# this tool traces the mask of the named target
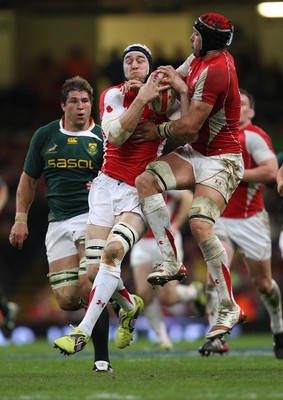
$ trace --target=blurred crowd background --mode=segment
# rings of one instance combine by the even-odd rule
[[[50,325],[71,323],[70,314],[59,310],[53,297],[47,277],[48,270],[44,245],[48,210],[45,195],[46,190],[44,180],[39,183],[36,197],[29,215],[29,237],[21,251],[15,249],[9,244],[8,237],[14,218],[16,189],[31,136],[38,127],[61,116],[60,101],[60,88],[66,78],[79,74],[91,83],[95,91],[94,117],[99,124],[98,100],[100,92],[107,87],[121,82],[124,78],[121,72],[121,57],[123,49],[130,43],[143,42],[151,48],[154,60],[154,66],[171,64],[177,68],[191,52],[189,39],[194,19],[203,12],[212,11],[222,13],[235,24],[235,38],[230,49],[235,58],[240,84],[254,95],[256,102],[256,116],[253,122],[262,127],[272,138],[276,152],[283,151],[283,63],[280,49],[283,33],[282,20],[265,20],[256,14],[254,1],[207,2],[187,1],[133,1],[130,5],[120,1],[82,1],[80,7],[74,2],[45,0],[25,2],[11,1],[0,1],[0,174],[9,186],[9,202],[0,216],[0,284],[8,298],[18,303],[21,309],[17,323],[31,326],[40,334]],[[244,308],[249,318],[244,330],[269,330],[267,316],[250,282],[240,258],[236,258],[232,268],[235,294],[239,304]],[[283,262],[278,248],[280,205],[275,184],[264,188],[266,204],[272,222],[273,254],[273,276],[283,289]],[[206,272],[199,250],[191,236],[188,226],[183,227],[185,255],[184,263],[190,272],[187,281],[198,280],[205,282]],[[176,306],[164,310],[168,316],[191,316],[189,306]],[[123,277],[129,289],[135,291],[127,257],[124,262]],[[169,141],[166,150],[174,148],[176,144]]]

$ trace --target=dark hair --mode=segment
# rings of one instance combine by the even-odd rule
[[[254,111],[255,109],[255,103],[254,96],[247,91],[247,90],[240,88],[239,90],[241,94],[246,95],[249,100],[250,106]]]
[[[200,34],[202,39],[202,48],[200,52],[200,56],[202,57],[206,55],[208,51],[215,50],[219,50],[227,48],[232,42],[234,30],[233,26],[230,21],[228,21],[226,17],[216,13],[206,13],[208,14],[203,14],[195,20],[194,27]]]
[[[62,87],[61,92],[61,102],[65,104],[69,93],[71,91],[84,91],[88,93],[91,103],[92,104],[94,99],[93,98],[93,89],[87,80],[79,76],[75,76],[66,80]]]

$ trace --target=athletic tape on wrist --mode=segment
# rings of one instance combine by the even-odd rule
[[[169,138],[174,139],[176,138],[173,134],[170,129],[170,127],[173,121],[168,121],[170,122],[165,122],[157,126],[158,135],[162,138]]]
[[[27,213],[21,212],[17,212],[15,216],[15,224],[19,224],[21,223],[26,224],[27,222]]]

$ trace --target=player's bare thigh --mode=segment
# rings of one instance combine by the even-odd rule
[[[163,161],[168,163],[174,175],[176,181],[176,189],[188,189],[195,186],[195,180],[192,165],[188,162],[181,158],[177,155],[173,153],[170,153],[162,157],[158,160]]]
[[[87,224],[86,227],[86,240],[97,239],[106,240],[112,228],[113,227],[107,227],[90,224]]]
[[[142,199],[165,190],[185,189],[189,189],[193,187],[195,182],[193,171],[193,169],[190,163],[184,160],[173,153],[170,153],[160,158],[148,166],[152,171],[147,170],[142,174],[136,178],[136,186],[138,190],[140,199]],[[158,177],[161,177],[160,181],[158,181]]]
[[[172,171],[175,177],[176,183],[176,189],[188,189],[195,186],[195,180],[193,168],[191,164],[187,161],[183,160],[182,158],[178,156],[174,153],[170,153],[160,158],[160,160],[165,161],[169,164]]]
[[[49,263],[49,272],[59,272],[67,269],[69,270],[74,269],[78,269],[79,267],[79,256],[77,255],[73,255],[71,256],[63,257],[63,258],[56,260],[53,261]]]
[[[222,194],[216,190],[204,184],[196,184],[192,165],[175,154],[174,153],[170,153],[165,156],[160,158],[160,160],[165,161],[169,164],[172,171],[175,177],[177,189],[188,189],[194,187],[194,197],[201,196],[207,196],[217,204],[221,212],[225,209],[226,203],[224,198]]]
[[[115,224],[116,224],[120,222],[124,222],[128,224],[133,227],[136,231],[138,235],[138,239],[139,239],[146,233],[147,229],[146,225],[141,215],[135,212],[123,212],[123,213],[115,217]]]

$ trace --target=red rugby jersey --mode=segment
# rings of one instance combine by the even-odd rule
[[[153,141],[145,142],[141,144],[134,144],[129,137],[120,147],[115,147],[106,140],[105,144],[104,163],[103,161],[102,171],[109,176],[115,179],[123,181],[133,186],[135,185],[135,178],[144,171],[148,163],[154,160],[161,155],[165,143],[164,139],[158,138]],[[122,115],[131,104],[138,93],[132,92],[122,93],[121,88],[123,84],[109,88],[102,93],[100,99],[100,108],[101,122],[104,118]],[[158,124],[169,120],[166,115],[160,115],[149,109],[146,105],[141,119],[149,119]]]
[[[191,144],[194,149],[206,156],[211,156],[228,153],[240,153],[241,150],[238,139],[238,126],[240,114],[240,99],[237,74],[235,68],[233,56],[227,51],[220,53],[217,57],[207,60],[191,55],[178,69],[181,74],[185,77],[189,90],[189,98],[205,102],[213,106],[212,110],[208,118],[204,123],[199,132],[199,137],[197,141]]]
[[[256,167],[262,161],[276,157],[272,144],[271,139],[262,129],[257,126],[251,124],[239,131],[239,139],[242,147],[244,164],[245,169],[251,169]],[[246,218],[262,211],[264,207],[264,201],[262,191],[262,184],[258,183],[251,183],[241,182],[233,194],[221,216],[221,217],[232,218]]]

